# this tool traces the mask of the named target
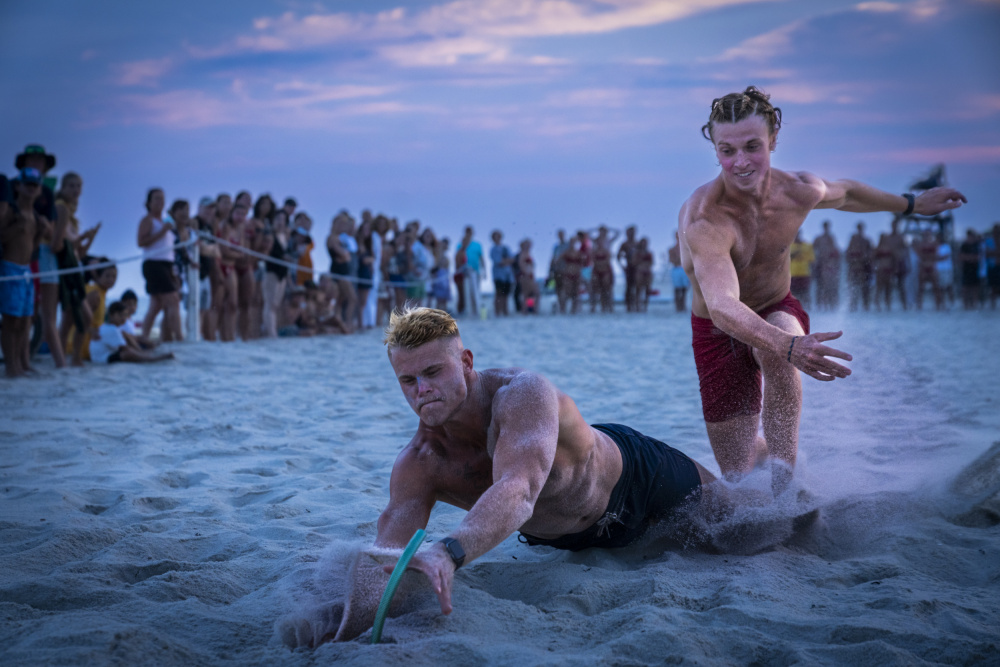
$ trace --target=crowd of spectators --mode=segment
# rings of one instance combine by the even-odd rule
[[[891,231],[880,234],[877,244],[865,236],[865,223],[860,221],[845,250],[841,252],[827,222],[823,222],[823,233],[810,244],[798,237],[790,250],[791,261],[792,293],[807,307],[814,303],[818,310],[836,310],[840,303],[839,292],[845,264],[850,310],[891,311],[896,300],[904,311],[912,307],[922,311],[927,294],[932,298],[936,311],[950,310],[959,298],[964,309],[995,308],[1000,294],[1000,222],[984,234],[968,228],[965,238],[954,243],[946,241],[940,228],[925,227],[917,233],[905,234],[900,231],[900,218],[895,218],[891,225]]]
[[[529,238],[507,246],[502,230],[492,230],[490,247],[485,251],[469,225],[456,245],[414,219],[402,226],[396,218],[364,210],[358,220],[344,209],[334,216],[325,240],[315,234],[313,220],[290,196],[279,205],[266,193],[254,199],[248,191],[202,198],[194,211],[185,199],[168,200],[162,188],[149,189],[137,233],[149,306],[138,328],[131,319],[139,300],[131,289],[118,302],[107,304],[107,293],[118,281],[115,262],[89,253],[101,224],[83,230],[76,213],[84,182],[78,174],[66,171],[59,183],[48,175],[57,160],[40,145],[30,145],[14,159],[18,174],[12,181],[0,175],[0,270],[0,305],[3,351],[8,376],[31,371],[31,353],[44,342],[57,368],[86,361],[152,361],[170,357],[156,352],[156,344],[183,339],[182,303],[190,314],[197,306],[201,338],[212,341],[354,332],[383,325],[392,309],[409,302],[442,308],[459,316],[488,318],[491,308],[482,298],[482,283],[493,280],[492,316],[540,313],[542,294],[552,294],[552,312],[613,312],[615,275],[624,275],[624,305],[627,312],[645,312],[652,294],[654,257],[647,238],[638,238],[635,225],[622,231],[602,226],[569,234],[560,229],[551,252],[539,258]],[[865,236],[863,221],[842,252],[827,223],[811,244],[798,237],[790,249],[791,290],[804,305],[822,310],[838,309],[844,266],[851,310],[889,310],[896,295],[902,307],[922,308],[927,290],[941,311],[960,298],[965,309],[976,309],[1000,297],[1000,222],[983,236],[972,230],[954,246],[930,230],[910,239],[900,232],[898,218],[876,244]],[[667,255],[677,311],[685,311],[689,283],[676,240]],[[325,245],[330,269],[319,271],[312,258]],[[122,336],[111,335],[107,325],[120,320]]]
[[[493,278],[493,316],[539,313],[543,293],[553,295],[553,312],[576,313],[587,300],[591,311],[613,312],[615,273],[624,273],[626,311],[645,311],[652,289],[653,256],[647,239],[637,239],[635,226],[622,232],[604,227],[567,234],[561,230],[550,256],[536,258],[530,238],[511,249],[498,229],[491,234],[492,246],[485,252],[470,225],[455,246],[416,220],[401,225],[397,218],[362,210],[360,221],[344,210],[334,216],[325,240],[313,233],[313,219],[289,196],[280,206],[266,193],[254,199],[248,191],[202,198],[194,208],[186,199],[169,200],[162,188],[150,188],[136,233],[149,305],[138,326],[132,321],[139,300],[130,288],[119,302],[109,303],[108,294],[118,283],[116,262],[90,253],[101,224],[83,230],[76,214],[84,182],[77,173],[66,172],[59,183],[49,175],[57,160],[40,145],[29,145],[15,160],[18,176],[0,181],[0,239],[3,274],[15,278],[0,282],[4,357],[9,376],[29,372],[31,355],[44,344],[57,367],[89,361],[144,361],[169,357],[154,351],[156,344],[183,339],[182,306],[190,313],[197,308],[200,337],[212,341],[354,332],[383,325],[392,309],[408,302],[438,307],[466,317],[488,318],[490,310],[482,298],[483,284]],[[122,336],[109,339],[100,332],[110,321],[123,318]],[[313,265],[313,254],[323,244],[329,259],[328,271]]]
[[[56,157],[34,143],[14,158],[18,174],[12,181],[0,174],[0,277],[5,278],[0,283],[0,335],[7,377],[16,377],[32,372],[31,357],[44,342],[57,368],[90,360],[112,363],[120,361],[156,361],[171,358],[173,354],[150,351],[157,345],[132,329],[128,318],[135,310],[138,299],[134,292],[126,291],[121,300],[107,305],[107,293],[117,282],[117,267],[108,258],[90,255],[90,250],[101,224],[82,230],[76,214],[84,180],[75,172],[66,172],[60,182],[47,174],[56,165]],[[120,326],[114,326],[115,335],[107,326],[121,320]]]

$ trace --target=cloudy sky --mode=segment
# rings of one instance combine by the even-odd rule
[[[48,2],[0,4],[1,153],[10,156],[5,172],[13,173],[13,157],[29,142],[40,142],[59,157],[54,174],[77,170],[86,182],[79,216],[85,225],[104,221],[95,249],[116,258],[136,254],[135,233],[147,187],[163,186],[169,200],[244,189],[281,198],[294,194],[324,235],[334,212],[369,207],[407,221],[415,218],[454,238],[464,224],[474,224],[482,241],[494,226],[506,230],[510,242],[530,236],[547,254],[555,229],[637,224],[661,251],[672,236],[679,208],[689,192],[718,173],[710,144],[699,135],[712,99],[752,83],[768,91],[785,116],[774,166],[862,180],[897,193],[939,161],[947,163],[950,183],[966,192],[971,202],[957,213],[958,226],[983,229],[1000,219],[1000,8],[998,0],[844,2],[840,0],[464,0],[430,2],[250,0],[242,2]],[[819,212],[806,221],[806,236],[817,234],[821,219],[831,217],[843,244],[859,215]],[[874,232],[887,225],[888,215],[865,216]],[[137,264],[121,280],[141,288]]]

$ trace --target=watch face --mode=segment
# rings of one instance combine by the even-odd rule
[[[459,542],[452,538],[446,538],[448,539],[442,540],[449,555],[456,565],[456,568],[461,566],[465,559],[465,553]]]

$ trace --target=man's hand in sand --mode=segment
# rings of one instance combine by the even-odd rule
[[[427,576],[440,602],[442,613],[446,615],[452,613],[451,594],[454,575],[456,568],[454,563],[443,546],[439,541],[433,545],[428,551],[414,555],[406,569],[420,572]],[[396,565],[395,564],[384,566],[385,573],[391,574]]]
[[[808,335],[795,337],[792,343],[789,356],[790,362],[797,368],[811,377],[821,381],[832,381],[837,378],[844,378],[851,374],[851,370],[827,358],[834,357],[848,361],[853,361],[852,355],[834,348],[823,345],[823,342],[841,338],[843,331],[832,333],[825,333],[819,332]]]
[[[967,203],[967,199],[962,193],[952,188],[938,187],[925,191],[914,199],[914,213],[921,215],[935,215],[944,211],[961,207],[963,203]]]

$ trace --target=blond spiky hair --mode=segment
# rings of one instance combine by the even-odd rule
[[[389,325],[385,330],[384,342],[389,352],[396,348],[412,349],[441,338],[459,337],[458,323],[447,312],[433,308],[405,306],[402,310],[396,309],[391,313]]]

